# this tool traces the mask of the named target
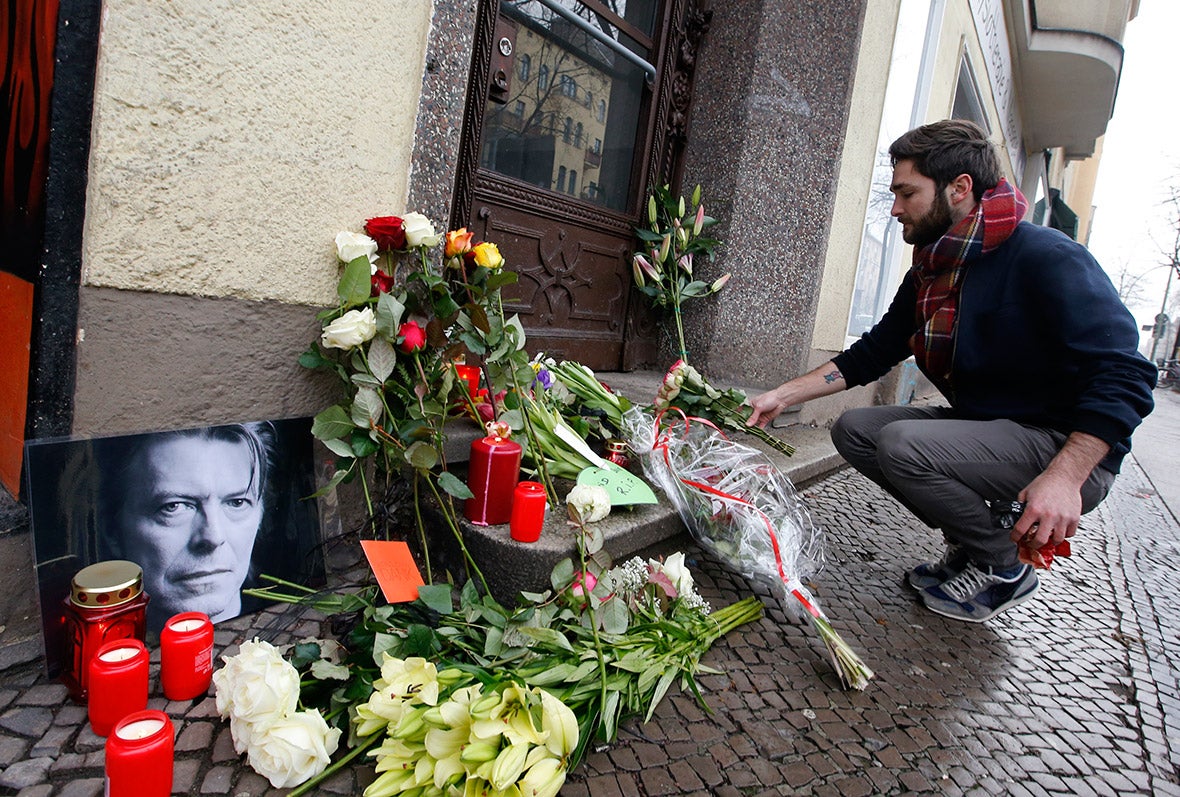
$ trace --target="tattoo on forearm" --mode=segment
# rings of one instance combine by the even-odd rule
[[[826,383],[832,383],[843,378],[842,375],[838,369],[834,369],[828,373],[823,375],[823,378]]]

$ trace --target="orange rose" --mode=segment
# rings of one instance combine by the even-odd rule
[[[460,229],[451,231],[446,234],[444,255],[448,259],[456,256],[466,254],[472,247],[473,233],[469,232],[465,227]]]

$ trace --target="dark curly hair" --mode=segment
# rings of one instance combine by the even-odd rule
[[[935,181],[937,192],[941,193],[958,175],[967,174],[972,177],[974,198],[979,201],[984,193],[997,185],[1003,176],[998,156],[994,146],[983,129],[973,122],[957,119],[949,119],[921,126],[902,135],[891,144],[889,150],[892,166],[903,160],[909,160],[920,174]]]

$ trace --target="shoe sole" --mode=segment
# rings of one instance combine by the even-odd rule
[[[974,623],[981,623],[1029,600],[1039,591],[1039,578],[1029,590],[1014,597],[1004,604],[985,615],[977,616],[969,616],[962,613],[962,604],[950,601],[942,601],[925,594],[921,595],[923,602],[927,609],[934,613],[953,619]]]

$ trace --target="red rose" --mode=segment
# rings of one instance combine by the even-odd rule
[[[406,245],[406,235],[402,218],[396,216],[372,217],[365,222],[364,231],[377,243],[379,251],[402,250]]]
[[[378,269],[371,277],[371,296],[375,297],[382,293],[388,293],[392,291],[395,285],[395,281],[393,277]]]
[[[426,335],[425,330],[414,321],[409,321],[404,323],[399,327],[398,334],[401,341],[398,348],[404,353],[411,353],[419,351],[425,347],[426,341]]]

